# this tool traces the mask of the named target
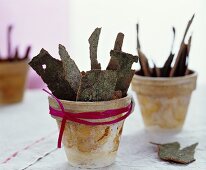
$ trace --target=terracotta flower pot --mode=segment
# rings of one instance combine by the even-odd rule
[[[23,61],[11,62],[4,62],[0,63],[0,104],[9,104],[18,102],[22,101],[25,88],[25,85],[28,69],[27,59]]]
[[[75,122],[67,121],[65,127],[63,135],[63,142],[65,151],[69,162],[72,166],[84,168],[95,168],[104,167],[112,164],[115,160],[119,144],[124,122],[124,120],[117,123],[109,125],[99,125],[93,126],[81,124]],[[83,112],[93,112],[97,111],[97,112],[121,108],[128,106],[131,102],[131,98],[132,97],[128,96],[123,98],[115,100],[99,102],[80,102],[60,100],[65,110],[74,113],[72,114]],[[55,99],[49,96],[49,105],[53,108],[60,110],[59,106]],[[59,129],[62,122],[62,118],[54,117],[56,119]],[[109,121],[119,117],[120,115],[114,117],[101,120],[101,122],[104,121]],[[90,122],[96,122],[100,120],[91,119]]]
[[[147,77],[138,75],[134,75],[132,82],[132,89],[136,92],[141,111],[145,126],[152,129],[156,128],[171,129],[182,129],[186,116],[191,96],[192,92],[196,87],[197,73],[192,71],[193,72],[189,75],[181,77],[174,77],[170,78],[166,77]]]

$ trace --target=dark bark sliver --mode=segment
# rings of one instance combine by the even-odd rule
[[[180,64],[183,60],[183,59],[185,56],[186,55],[187,57],[187,46],[184,42],[183,45],[182,43],[178,53],[177,57],[175,61],[175,63],[173,67],[170,72],[169,77],[175,77],[180,76],[181,73],[179,72]]]
[[[162,69],[161,68],[162,77],[169,77],[170,72],[172,67],[171,66],[172,63],[174,58],[174,54],[170,53],[170,54],[164,65]]]
[[[138,50],[139,60],[141,68],[142,72],[143,70],[144,76],[151,76],[151,74],[148,60],[144,53],[142,53],[142,52],[139,48]]]

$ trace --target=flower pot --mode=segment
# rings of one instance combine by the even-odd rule
[[[134,75],[132,82],[132,89],[136,92],[141,111],[145,126],[150,129],[158,128],[165,129],[176,129],[180,130],[183,126],[186,116],[191,96],[192,92],[196,87],[197,73],[192,70],[190,75],[179,77],[147,77],[138,75]]]
[[[25,85],[28,69],[27,59],[23,61],[9,62],[10,61],[1,62],[0,65],[0,104],[9,104],[18,102],[22,101],[25,88]]]
[[[98,168],[107,166],[113,163],[115,160],[119,144],[124,122],[123,120],[116,123],[107,125],[87,125],[78,123],[71,121],[66,121],[65,128],[63,134],[63,143],[64,147],[68,160],[71,165],[75,167],[88,168]],[[108,110],[117,109],[122,108],[128,106],[131,102],[131,98],[132,97],[128,96],[123,98],[109,101],[95,102],[81,102],[60,100],[63,105],[65,112],[69,112],[73,114],[77,113],[90,112],[102,112]],[[49,106],[57,110],[61,110],[58,104],[54,98],[49,97]],[[94,122],[100,122],[110,121],[120,117],[123,113],[119,115],[101,120],[103,119],[99,120],[91,119],[87,121]],[[56,119],[59,128],[61,127],[62,119],[58,117],[51,116]]]

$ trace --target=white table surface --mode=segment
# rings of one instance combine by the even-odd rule
[[[136,104],[134,113],[126,120],[122,137],[116,161],[114,164],[106,168],[100,168],[106,170],[149,170],[153,169],[164,170],[186,170],[206,170],[206,117],[205,108],[206,86],[199,86],[193,94],[187,118],[183,129],[180,133],[172,132],[153,132],[145,130],[143,124],[138,105]],[[20,170],[24,169],[31,170],[73,170],[78,168],[71,167],[68,163],[63,149],[54,150],[56,147],[58,134],[57,127],[55,122],[48,113],[48,107],[47,94],[40,90],[27,90],[25,96],[24,101],[21,103],[8,106],[0,106],[0,170]],[[177,141],[179,141],[183,147],[199,141],[195,155],[196,161],[188,165],[182,165],[172,164],[159,160],[155,146],[149,144],[150,141],[162,143]],[[5,163],[1,163],[10,157],[12,158]],[[45,157],[40,160],[33,164],[35,161],[41,157]],[[47,152],[51,152],[49,155],[45,156]],[[136,102],[136,97],[134,93],[133,94]],[[16,153],[13,158],[10,156]]]

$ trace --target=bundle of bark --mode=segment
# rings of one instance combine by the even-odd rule
[[[57,98],[66,100],[75,101],[107,101],[116,99],[121,98],[126,96],[131,81],[135,71],[131,69],[133,63],[138,61],[138,57],[124,52],[122,52],[122,47],[124,36],[122,33],[118,33],[113,50],[110,51],[111,58],[106,70],[101,70],[101,64],[97,60],[97,50],[99,38],[101,32],[101,28],[96,28],[89,38],[89,43],[91,66],[91,71],[81,72],[66,50],[66,49],[63,45],[59,45],[59,53],[61,61],[54,58],[45,50],[43,48],[38,55],[33,58],[29,64],[37,73],[43,80],[47,85],[50,90]]]
[[[174,66],[172,66],[173,61],[175,57],[175,54],[171,51],[173,51],[173,47],[175,38],[175,29],[173,26],[173,38],[172,47],[169,56],[163,66],[164,67],[159,68],[155,66],[157,65],[153,62],[154,63],[154,67],[152,69],[149,65],[148,59],[147,58],[143,52],[141,50],[139,38],[139,26],[137,23],[137,49],[139,57],[140,67],[141,65],[141,70],[138,72],[136,74],[144,76],[159,77],[173,77],[184,76],[190,74],[191,74],[191,72],[188,68],[188,61],[190,49],[191,47],[192,35],[190,36],[188,41],[186,45],[185,40],[185,38],[194,18],[194,14],[191,19],[189,21],[186,28],[181,44],[174,63]]]
[[[16,45],[15,50],[12,50],[12,46],[11,35],[13,27],[14,26],[10,25],[7,30],[7,56],[5,57],[1,56],[1,53],[0,56],[0,63],[3,62],[13,62],[26,60],[30,57],[29,56],[31,50],[31,46],[28,46],[26,49],[26,51],[24,55],[22,57],[19,53],[19,47],[17,46]]]

